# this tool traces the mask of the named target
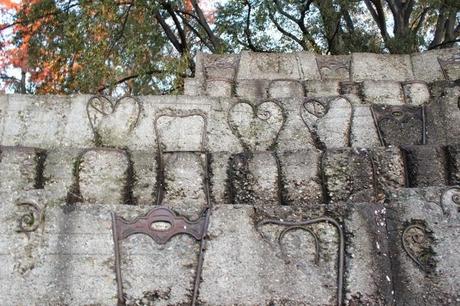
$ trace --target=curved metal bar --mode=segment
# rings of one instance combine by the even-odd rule
[[[29,200],[18,203],[17,206],[28,207],[30,211],[21,216],[18,220],[18,228],[17,232],[22,232],[27,233],[36,231],[42,222],[44,218],[44,213],[37,203],[31,200]]]
[[[426,272],[428,270],[427,269],[426,265],[421,262],[413,253],[408,247],[405,240],[407,233],[412,229],[417,229],[422,231],[424,235],[423,239],[426,239],[426,234],[427,232],[426,227],[419,224],[414,224],[407,226],[403,231],[401,238],[402,244],[402,246],[404,250],[407,254],[422,270]],[[416,241],[414,240],[415,243],[421,243],[420,241]],[[414,237],[411,238],[414,239]]]
[[[278,140],[279,135],[285,124],[286,120],[284,115],[284,111],[282,106],[277,100],[271,99],[267,99],[257,103],[253,104],[246,100],[240,100],[232,105],[228,110],[227,115],[227,123],[229,127],[232,132],[238,139],[243,147],[243,148],[247,149],[248,148],[247,144],[242,141],[242,136],[235,127],[231,124],[230,115],[235,107],[240,104],[245,104],[249,106],[252,110],[252,114],[254,118],[257,118],[263,121],[267,121],[272,117],[272,113],[268,111],[260,113],[260,106],[266,103],[274,103],[280,110],[283,115],[282,118],[282,123],[276,135],[273,140],[272,145]]]
[[[86,105],[86,111],[90,126],[93,133],[95,137],[98,137],[97,132],[91,117],[90,108],[91,107],[97,112],[104,116],[109,115],[115,112],[121,101],[126,98],[130,98],[134,100],[138,107],[138,109],[136,117],[129,127],[130,132],[136,127],[140,119],[141,112],[142,108],[142,104],[139,99],[135,96],[125,95],[121,97],[114,102],[108,97],[103,95],[96,95],[91,97],[88,101]],[[110,106],[110,112],[105,111],[93,104],[94,100],[100,100],[98,101],[105,100]]]
[[[343,289],[344,267],[345,246],[344,239],[344,234],[342,229],[339,223],[335,219],[328,217],[320,217],[314,219],[303,221],[283,221],[275,219],[264,220],[256,224],[256,229],[259,230],[260,226],[270,224],[286,226],[306,226],[318,223],[325,222],[329,223],[336,227],[339,233],[339,247],[338,266],[337,289],[337,305],[340,306],[342,305],[343,297]]]
[[[286,256],[287,252],[285,250],[284,243],[283,245],[282,240],[287,233],[294,230],[302,230],[307,232],[311,234],[314,239],[315,243],[315,264],[318,265],[319,263],[319,239],[317,235],[311,230],[307,228],[304,226],[292,226],[283,230],[280,234],[278,238],[278,242],[280,246],[281,251],[284,256]]]

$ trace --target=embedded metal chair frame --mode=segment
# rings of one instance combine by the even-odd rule
[[[204,113],[197,111],[190,111],[183,114],[179,114],[171,112],[158,115],[154,121],[154,126],[157,142],[159,167],[161,173],[164,168],[164,163],[163,159],[164,153],[173,153],[182,151],[163,151],[161,143],[161,136],[158,129],[158,120],[162,117],[175,117],[182,118],[196,116],[202,117],[204,123],[200,149],[196,151],[186,151],[188,152],[204,155],[203,169],[204,168],[203,188],[205,192],[206,202],[206,206],[198,219],[191,221],[185,217],[177,215],[174,211],[166,207],[162,206],[164,193],[164,177],[160,174],[157,195],[156,207],[149,211],[146,215],[138,217],[131,221],[126,220],[122,217],[112,213],[112,229],[114,242],[115,258],[115,266],[117,283],[118,305],[125,305],[126,301],[124,296],[121,269],[120,242],[132,235],[139,234],[144,234],[150,237],[158,244],[165,244],[177,235],[188,235],[200,242],[200,247],[192,297],[191,305],[195,306],[198,295],[198,291],[206,246],[206,238],[211,210],[211,204],[209,190],[208,163],[208,157],[206,137],[207,127],[207,118]],[[154,226],[159,223],[166,223],[168,227],[160,229]]]

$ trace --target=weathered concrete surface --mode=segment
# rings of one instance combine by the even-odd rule
[[[327,193],[327,198],[332,202],[347,202],[351,203],[364,202],[382,202],[387,192],[393,188],[405,187],[405,168],[404,159],[399,149],[392,147],[386,148],[376,148],[371,150],[355,148],[345,148],[327,151],[323,156],[321,163],[322,167],[323,181],[324,187]]]
[[[321,177],[321,170],[320,166],[321,154],[315,150],[311,150],[307,151],[303,150],[301,151],[285,152],[279,155],[281,172],[282,196],[283,203],[288,205],[311,206],[324,202],[323,191]]]
[[[44,161],[44,168],[43,172],[44,186],[45,189],[53,199],[51,202],[55,204],[59,204],[68,201],[72,201],[79,198],[77,173],[79,166],[80,157],[84,153],[82,149],[68,148],[60,148],[62,149],[48,150],[46,153],[46,157]],[[103,188],[101,192],[106,192]]]
[[[112,205],[103,205],[83,206],[76,204],[59,207],[47,208],[44,221],[38,230],[27,235],[15,232],[17,214],[15,210],[3,211],[1,218],[7,225],[0,233],[0,244],[7,243],[0,254],[1,270],[0,286],[5,294],[1,294],[3,305],[56,305],[60,304],[71,305],[115,305],[117,296],[114,268],[114,256],[111,227],[111,212],[115,212],[129,219],[145,212],[147,208],[141,209],[130,206]],[[128,305],[172,305],[188,304],[194,277],[198,244],[187,236],[176,237],[164,246],[158,245],[145,236],[135,236],[122,241],[121,250],[123,285],[127,297]],[[2,199],[2,207],[14,205]]]
[[[300,97],[305,97],[305,90],[304,86],[301,82],[293,80],[274,80],[269,83],[268,93],[268,97],[275,99],[279,98]]]
[[[375,147],[380,146],[380,141],[378,135],[377,129],[373,119],[371,109],[367,106],[355,106],[353,110],[352,124],[350,138],[350,145],[353,147]]]
[[[448,146],[447,151],[448,156],[449,174],[449,184],[452,185],[460,185],[460,145],[450,145],[452,146]]]
[[[129,155],[132,165],[132,174],[133,182],[131,182],[132,190],[132,200],[133,204],[142,205],[150,205],[154,204],[157,198],[157,172],[158,168],[157,161],[157,156],[154,152],[138,151],[130,151]]]
[[[244,204],[252,204],[258,206],[262,206],[272,204],[280,204],[281,198],[279,164],[276,156],[270,152],[259,152],[257,153],[242,153],[234,155],[230,158],[229,162],[228,181],[229,179],[228,191],[231,203]]]
[[[398,105],[404,104],[404,96],[403,89],[400,82],[390,81],[383,81],[367,80],[362,82],[362,92],[366,103],[373,104]]]
[[[348,100],[340,97],[334,97],[332,98],[314,98],[306,100],[302,106],[300,114],[311,135],[312,139],[314,139],[318,148],[334,148],[347,147],[349,144],[349,140],[352,116],[352,106]]]
[[[131,177],[129,177],[130,165],[126,152],[120,150],[110,149],[96,149],[86,151],[80,158],[76,166],[78,173],[77,181],[79,193],[84,203],[99,203],[130,204],[129,186]]]
[[[422,108],[418,106],[411,106],[405,105],[401,106],[383,105],[373,105],[372,110],[374,113],[376,125],[380,133],[384,145],[414,145],[423,144],[424,136],[424,128],[423,121],[424,113]]]
[[[204,155],[191,152],[177,152],[164,154],[162,164],[164,181],[159,183],[161,188],[165,191],[161,199],[161,205],[169,207],[176,212],[191,219],[196,219],[201,215],[201,211],[207,206],[206,192],[205,187],[205,180],[206,160]]]
[[[404,81],[413,79],[412,65],[410,55],[389,55],[365,53],[354,53],[352,56],[352,78],[354,81],[371,80],[379,81],[382,80]]]
[[[448,174],[446,164],[446,154],[445,147],[424,145],[426,146],[404,146],[403,148],[407,164],[408,172],[408,187],[417,187],[440,186],[447,185]]]
[[[30,190],[35,188],[39,188],[42,183],[41,180],[41,173],[40,173],[43,163],[43,155],[39,155],[41,151],[34,148],[26,148],[8,147],[2,146],[0,149],[0,171],[1,175],[0,184],[0,189],[11,192],[16,192]]]
[[[267,225],[257,228],[257,222],[270,217],[262,212],[256,211],[250,206],[221,206],[214,209],[209,230],[209,238],[202,278],[199,300],[201,305],[268,305],[272,303],[283,305],[313,305],[334,304],[336,297],[338,233],[336,229],[327,223],[314,224],[310,227],[318,236],[321,245],[319,263],[315,264],[314,242],[311,236],[300,231],[293,231],[287,234],[282,241],[286,254],[282,254],[276,238],[283,226]],[[289,211],[285,211],[284,216],[289,215]]]
[[[374,182],[374,174],[373,170],[372,159],[369,153],[366,149],[337,149],[332,151],[328,151],[323,157],[322,162],[322,169],[324,177],[327,195],[331,202],[340,202],[344,201],[357,202],[370,202],[375,200],[377,191]]]
[[[422,80],[428,82],[443,80],[446,80],[445,75],[438,59],[445,60],[451,59],[454,56],[459,52],[458,48],[453,48],[451,49],[443,49],[433,50],[428,52],[416,53],[411,56],[412,63],[415,79]]]
[[[392,279],[394,283],[395,298],[398,304],[405,305],[458,305],[460,301],[459,289],[460,285],[460,270],[458,264],[460,258],[457,250],[460,239],[458,205],[453,200],[453,196],[459,196],[459,189],[405,189],[393,194],[393,198],[388,208],[388,230],[390,251],[392,255]],[[403,240],[406,245],[406,251],[402,244]],[[416,260],[412,259],[410,253]]]

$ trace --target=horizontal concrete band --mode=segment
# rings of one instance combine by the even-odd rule
[[[63,202],[128,204],[133,205],[150,205],[157,202],[159,183],[164,187],[164,202],[190,216],[198,217],[206,202],[205,178],[209,176],[211,201],[218,204],[229,203],[264,205],[268,203],[279,205],[298,205],[309,207],[318,203],[343,202],[383,201],[390,188],[460,185],[460,145],[442,146],[419,145],[412,146],[365,149],[341,148],[319,152],[315,150],[302,150],[277,154],[273,152],[250,152],[233,154],[226,152],[205,154],[190,152],[170,152],[159,156],[154,152],[102,148],[84,149],[59,149],[45,150],[27,147],[0,147],[0,186],[2,190],[8,190],[24,197],[26,191],[41,191],[48,202],[57,203]]]
[[[32,96],[12,95],[0,96],[0,144],[7,146],[27,146],[43,148],[68,147],[90,148],[96,146],[127,148],[134,150],[152,150],[160,145],[166,150],[177,151],[193,151],[206,150],[210,152],[273,151],[279,152],[313,148],[362,147],[373,147],[383,145],[444,144],[457,143],[460,136],[460,111],[458,100],[460,89],[458,82],[439,82],[428,87],[422,83],[402,83],[369,81],[361,84],[345,84],[340,93],[327,89],[329,83],[318,82],[314,87],[318,92],[304,97],[283,98],[263,100],[253,99],[171,96],[126,97],[118,100],[81,95],[72,97],[54,96]]]
[[[337,301],[337,287],[340,277],[343,284],[343,299],[346,304],[368,303],[374,305],[405,304],[451,305],[458,302],[460,285],[458,261],[459,253],[454,251],[460,242],[458,207],[451,197],[459,190],[453,189],[426,188],[422,189],[395,189],[388,204],[368,203],[317,205],[309,210],[285,207],[240,205],[216,205],[212,211],[198,300],[200,305],[268,305],[272,303],[286,305],[334,305]],[[0,231],[0,286],[3,305],[35,304],[46,305],[64,304],[69,305],[114,305],[116,301],[116,280],[110,214],[114,212],[129,219],[142,215],[152,207],[101,205],[86,206],[66,204],[41,208],[44,213],[37,230],[27,234],[16,232],[18,224],[12,221],[27,212],[6,197],[2,197],[0,220],[4,225]],[[197,262],[198,243],[188,236],[177,236],[164,245],[158,245],[147,236],[137,235],[122,241],[120,257],[124,291],[129,302],[147,305],[176,305],[189,304]],[[281,223],[306,221],[325,216],[331,219],[322,219],[306,227],[308,231],[298,228],[282,233],[289,227]],[[343,270],[339,269],[341,241],[344,243]],[[327,220],[337,220],[338,226]]]
[[[304,87],[296,85],[306,80],[309,85],[317,81],[332,84],[336,81],[352,81],[357,82],[369,80],[378,81],[396,81],[400,82],[415,81],[430,82],[444,80],[457,80],[460,75],[460,65],[458,59],[460,52],[458,48],[452,48],[408,55],[400,55],[357,53],[349,55],[331,56],[302,52],[286,54],[242,52],[238,55],[221,55],[199,54],[197,60],[195,78],[186,79],[185,86],[185,94],[190,95],[229,96],[250,97],[267,95],[272,96],[291,94],[302,96],[306,88],[309,93],[309,86]]]

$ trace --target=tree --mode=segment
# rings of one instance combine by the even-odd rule
[[[11,91],[39,93],[95,93],[120,94],[124,93],[139,94],[181,93],[184,79],[194,74],[195,68],[194,57],[200,51],[211,53],[238,52],[244,49],[262,52],[282,52],[303,50],[326,54],[347,54],[351,52],[370,52],[403,53],[454,46],[460,36],[460,4],[454,0],[231,0],[224,1],[172,0],[0,0],[2,15],[0,27],[0,76]],[[20,71],[20,77],[13,77],[11,71]]]

